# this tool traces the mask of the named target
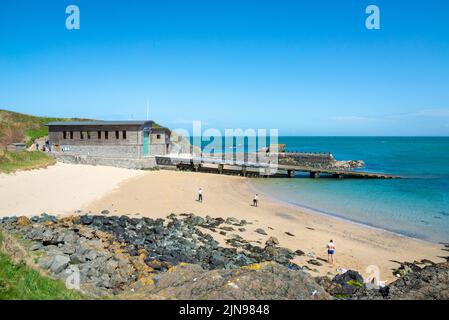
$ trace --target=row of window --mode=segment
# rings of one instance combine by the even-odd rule
[[[92,131],[82,132],[84,131],[79,131],[79,135],[81,140],[85,140],[84,139],[86,133],[87,139],[91,139],[92,135]],[[102,133],[104,133],[104,138],[105,140],[109,139],[109,131],[97,131],[97,138],[98,140],[102,139]],[[70,140],[74,138],[74,131],[63,131],[63,139],[67,139],[68,135]],[[127,131],[123,129],[122,134],[122,139],[126,139],[127,137]],[[120,131],[116,130],[118,131],[115,131],[115,139],[120,139]]]

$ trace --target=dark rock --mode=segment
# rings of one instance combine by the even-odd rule
[[[93,220],[93,217],[89,215],[82,215],[84,216],[80,216],[80,223],[84,225],[88,225],[92,224]]]
[[[260,234],[263,235],[267,235],[267,233],[261,228],[257,228],[255,231],[255,232]]]
[[[294,235],[295,237],[295,235],[289,232],[285,232],[285,234],[293,237]]]
[[[241,222],[237,219],[233,217],[228,217],[225,222],[227,224],[235,225],[239,225],[240,223]]]
[[[359,283],[363,283],[363,278],[357,271],[351,270],[349,270],[345,272],[345,273],[337,275],[334,277],[333,281],[342,285],[346,284],[350,281],[355,281]]]
[[[315,259],[310,259],[306,262],[308,263],[316,266],[322,266],[322,263]]]
[[[68,265],[70,261],[70,258],[66,255],[57,255],[52,257],[52,260],[49,268],[51,272],[55,273],[53,274],[58,274],[64,270]]]
[[[108,210],[102,210],[101,213],[103,215],[107,215],[111,212]]]
[[[428,300],[428,299],[445,300],[449,300],[449,264],[447,262],[426,266],[424,268],[412,271],[394,282],[388,286],[388,293],[386,296],[387,299]]]
[[[279,242],[277,238],[275,237],[270,237],[265,243],[266,246],[275,246],[279,245]]]

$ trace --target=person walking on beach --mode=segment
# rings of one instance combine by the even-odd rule
[[[328,263],[333,264],[334,262],[334,258],[333,258],[335,251],[336,247],[333,241],[334,240],[330,240],[326,247],[327,248],[328,258]]]
[[[255,194],[254,198],[253,199],[253,206],[256,207],[258,206],[258,194]]]
[[[39,143],[36,142],[35,147],[37,152],[38,150],[39,152]]]
[[[203,199],[203,193],[202,188],[199,188],[198,193],[198,201],[202,203]]]

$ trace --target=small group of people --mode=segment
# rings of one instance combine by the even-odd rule
[[[334,256],[336,248],[336,246],[332,239],[327,244],[326,246],[328,258],[328,263],[330,264],[334,264]],[[198,196],[197,201],[201,203],[203,202],[203,190],[204,189],[200,188],[198,190]],[[254,207],[258,207],[258,194],[256,193],[253,198],[252,206]]]
[[[198,194],[197,201],[201,203],[203,202],[203,189],[201,188],[198,189]],[[253,202],[252,206],[254,207],[258,207],[258,194],[255,194],[253,198]]]
[[[43,145],[41,150],[44,152],[47,151],[47,152],[51,152],[51,148],[50,144],[48,140],[46,140],[44,145]],[[40,144],[37,142],[36,141],[35,146],[36,151],[39,151]]]

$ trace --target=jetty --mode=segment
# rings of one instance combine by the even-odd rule
[[[308,174],[310,178],[328,177],[341,179],[346,178],[386,179],[397,179],[401,176],[391,174],[345,169],[295,165],[262,163],[256,162],[232,160],[227,160],[217,157],[172,156],[156,156],[156,162],[158,167],[163,168],[177,168],[178,170],[237,175],[249,177],[295,177],[297,173],[304,173]]]

